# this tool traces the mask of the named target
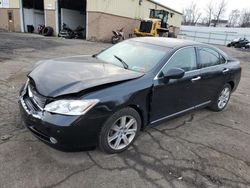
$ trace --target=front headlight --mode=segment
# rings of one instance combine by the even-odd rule
[[[89,100],[60,100],[50,103],[49,104],[45,106],[44,110],[49,112],[54,113],[66,115],[83,115],[99,102],[99,100],[97,99],[91,99]]]

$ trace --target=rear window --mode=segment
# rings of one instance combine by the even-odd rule
[[[221,55],[216,51],[212,49],[208,48],[201,48],[203,49],[199,49],[200,57],[200,68],[202,68],[218,65],[223,63],[224,62]]]

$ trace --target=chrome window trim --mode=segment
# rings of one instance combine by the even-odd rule
[[[155,120],[149,123],[152,124],[153,124],[166,119],[176,116],[181,114],[195,109],[211,103],[211,99],[210,101],[205,102],[198,105],[196,105],[192,107],[186,109],[172,114],[159,119]]]
[[[206,47],[194,46],[185,46],[187,47],[183,47],[175,51],[174,53],[163,66],[160,70],[156,75],[154,78],[154,80],[159,80],[160,76],[159,78],[159,75],[165,67],[173,57],[176,53],[183,49],[188,48],[195,48],[193,49],[197,48],[198,51],[200,47],[201,48],[208,48],[215,51],[216,52],[220,55],[226,60],[225,63],[211,66],[208,67],[198,68],[198,62],[196,62],[197,64],[197,69],[195,70],[193,70],[185,72],[185,74],[188,73],[194,72],[198,70],[204,70],[204,69],[223,65],[228,63],[228,61],[226,57],[217,50],[210,47]],[[197,53],[196,51],[195,53]]]
[[[162,67],[159,72],[158,72],[154,78],[154,80],[159,80],[160,76],[159,78],[159,75],[169,62],[174,56],[176,53],[184,49],[189,48],[193,48],[195,52],[195,46],[186,46],[184,47],[183,47],[175,51],[173,55],[172,53],[172,55],[168,60]],[[199,70],[197,66],[197,69],[185,72],[185,74],[191,72],[193,72]],[[198,66],[197,62],[197,58],[196,60],[196,63]],[[197,57],[197,55],[195,56]]]
[[[222,64],[215,65],[207,67],[204,67],[197,70],[202,70],[216,67],[221,66],[227,63],[227,59],[226,62]]]

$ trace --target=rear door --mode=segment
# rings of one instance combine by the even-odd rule
[[[200,82],[200,99],[204,102],[209,101],[214,99],[217,94],[229,78],[230,74],[229,75],[230,71],[226,63],[225,59],[220,53],[215,50],[211,48],[205,47],[199,47],[197,51],[198,51],[198,65],[201,71],[201,78],[202,78]]]
[[[197,99],[199,92],[200,70],[197,69],[196,53],[194,47],[187,47],[177,51],[166,64],[163,68],[161,72],[165,73],[169,71],[170,69],[175,68],[180,68],[184,70],[185,74],[183,78],[179,79],[170,79],[167,83],[163,82],[159,75],[154,81],[153,93],[152,95],[151,110],[150,117],[151,123],[155,123],[164,119],[171,117],[180,113],[188,110],[198,104],[200,103]]]

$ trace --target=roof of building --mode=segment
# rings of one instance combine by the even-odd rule
[[[182,13],[167,6],[155,1],[156,0],[148,0],[148,1],[163,7],[174,12],[182,15]]]
[[[160,46],[164,46],[170,48],[176,48],[186,46],[192,45],[203,44],[201,43],[189,40],[179,39],[174,38],[158,37],[139,37],[137,38],[133,38],[129,40],[140,42],[156,45]]]

